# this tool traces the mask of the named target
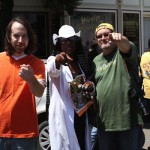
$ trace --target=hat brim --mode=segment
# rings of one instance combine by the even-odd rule
[[[80,36],[81,31],[80,31],[74,34],[67,35],[61,36],[56,37],[58,38],[69,38],[75,36],[81,37]]]
[[[53,34],[53,43],[55,46],[59,38],[69,38],[75,36],[76,36],[80,37],[81,35],[81,31],[78,32],[73,35],[61,36],[56,35],[58,34]]]

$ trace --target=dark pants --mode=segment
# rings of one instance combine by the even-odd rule
[[[0,138],[0,150],[37,150],[38,140],[38,138]]]
[[[98,139],[98,129],[95,127],[91,127],[91,138],[92,146],[92,150],[99,150]]]
[[[86,117],[85,113],[81,116],[79,117],[75,112],[74,121],[74,126],[77,138],[80,146],[81,150],[85,150],[85,117]]]
[[[143,116],[143,119],[144,123],[150,123],[150,114],[149,114],[145,116]],[[150,99],[145,98],[145,99],[147,102],[147,104],[150,112]]]
[[[142,133],[142,129],[139,125],[139,127],[135,127],[129,130],[123,131],[116,131],[110,132],[102,131],[98,131],[99,135],[99,149],[106,150],[141,150],[141,139]]]

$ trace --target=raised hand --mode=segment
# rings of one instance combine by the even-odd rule
[[[34,77],[34,75],[32,67],[30,65],[26,65],[24,64],[19,66],[22,68],[20,68],[19,75],[22,79],[28,82],[32,81],[32,80]]]
[[[61,52],[61,53],[56,55],[56,61],[55,59],[56,63],[56,66],[59,67],[61,65],[68,65],[69,63],[69,62],[73,61],[73,57],[72,59],[67,53],[63,52]]]

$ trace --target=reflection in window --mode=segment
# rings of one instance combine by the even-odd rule
[[[77,11],[71,16],[70,21],[71,19],[71,24],[75,29],[76,32],[81,31],[81,35],[83,44],[85,47],[89,47],[87,46],[90,45],[93,40],[95,40],[95,30],[97,26],[101,23],[106,22],[111,23],[115,28],[115,12],[94,12]]]
[[[148,45],[148,41],[150,37],[149,26],[150,28],[150,15],[144,15],[143,21],[143,25],[144,37],[144,47],[143,52],[148,50],[149,49]]]
[[[140,54],[139,48],[140,50],[139,37],[139,14],[137,13],[123,13],[123,33],[130,41],[134,42],[138,49],[138,50]]]

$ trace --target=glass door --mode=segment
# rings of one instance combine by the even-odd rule
[[[143,26],[144,38],[144,51],[147,51],[148,49],[148,41],[150,37],[150,14],[144,14],[143,22]]]

